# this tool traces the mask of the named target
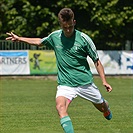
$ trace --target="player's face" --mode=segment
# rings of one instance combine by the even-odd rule
[[[71,37],[73,35],[74,31],[74,27],[76,23],[76,20],[73,20],[73,19],[69,21],[60,22],[60,25],[63,30],[65,36],[67,37]]]

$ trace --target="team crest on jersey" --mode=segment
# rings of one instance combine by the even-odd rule
[[[75,51],[77,51],[80,47],[80,45],[78,44],[74,44]]]

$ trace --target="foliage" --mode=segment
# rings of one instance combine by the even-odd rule
[[[7,7],[9,8],[5,8],[4,11],[5,13],[3,17],[7,19],[3,19],[2,23],[4,28],[2,31],[11,31],[16,33],[19,35],[23,35],[31,37],[32,36],[43,36],[48,34],[52,28],[52,22],[55,26],[57,21],[56,18],[57,18],[54,13],[50,11],[50,9],[46,7],[44,8],[41,7],[41,5],[37,5],[35,6],[30,3],[30,1],[24,0],[12,0],[10,3],[8,0]],[[5,4],[6,6],[6,3]]]
[[[106,48],[111,49],[121,49],[125,43],[126,40],[132,40],[133,36],[133,30],[132,26],[133,20],[133,5],[132,0],[123,1],[117,0],[110,0],[112,1],[104,0],[86,0],[82,1],[76,0],[55,0],[57,1],[41,0],[0,0],[0,39],[5,39],[5,33],[8,31],[16,32],[15,33],[22,36],[35,37],[42,37],[46,36],[53,31],[59,28],[58,22],[57,15],[60,9],[64,7],[68,7],[72,8],[75,14],[75,19],[77,20],[77,24],[76,28],[88,34],[94,41],[98,49],[102,49]]]

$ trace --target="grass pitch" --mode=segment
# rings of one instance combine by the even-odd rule
[[[64,133],[60,125],[59,120],[55,106],[55,100],[56,88],[57,84],[55,80],[35,79],[1,79],[0,82],[0,127],[1,133]],[[95,83],[99,88],[104,98],[108,100],[111,109],[113,114],[113,118],[109,121],[105,119],[101,113],[93,107],[91,103],[85,100],[78,97],[72,102],[70,106],[68,111],[73,123],[74,128],[76,133],[133,133],[133,78],[117,78],[111,77],[113,78],[107,78],[107,81],[112,85],[113,89],[112,93],[107,93],[103,86],[102,86],[101,82],[99,78],[95,78]]]

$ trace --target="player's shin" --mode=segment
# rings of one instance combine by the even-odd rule
[[[112,118],[112,114],[110,110],[108,102],[106,100],[104,101],[108,109],[107,111],[103,113],[104,117],[108,120],[111,120]]]

